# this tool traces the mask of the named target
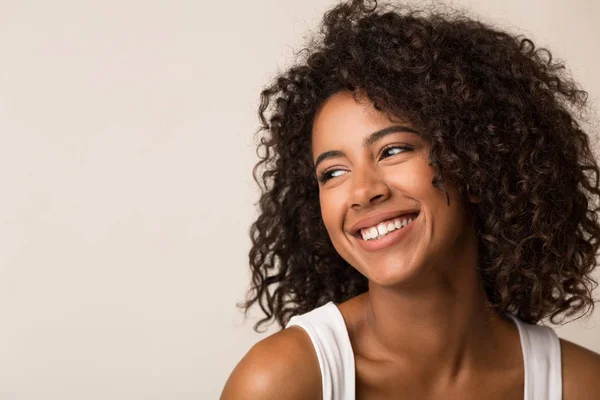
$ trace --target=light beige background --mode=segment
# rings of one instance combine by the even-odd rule
[[[245,323],[235,303],[243,298],[249,279],[247,255],[249,247],[248,228],[255,214],[256,189],[250,175],[255,158],[253,136],[258,124],[256,113],[259,91],[279,69],[289,64],[309,27],[314,27],[332,0],[139,1],[129,0],[78,1],[0,0],[0,375],[0,400],[158,399],[217,399],[230,370],[252,345],[270,332],[260,335],[251,331],[258,313]],[[478,1],[464,0],[459,3],[507,28],[518,27],[564,60],[598,104],[600,89],[599,23],[600,7],[595,0]],[[600,310],[592,318],[557,329],[559,334],[600,353]]]

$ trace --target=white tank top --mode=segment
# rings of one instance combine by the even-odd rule
[[[292,317],[285,327],[298,326],[304,329],[308,334],[316,351],[322,378],[323,400],[355,400],[355,371],[354,356],[347,330],[342,314],[332,301],[305,314]],[[507,314],[515,323],[519,332],[524,364],[524,400],[562,400],[561,354],[559,338],[551,328],[538,325],[527,324],[512,315]]]

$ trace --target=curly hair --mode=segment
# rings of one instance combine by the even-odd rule
[[[530,39],[501,31],[458,11],[421,10],[357,0],[336,5],[325,14],[320,30],[300,53],[300,61],[278,76],[261,93],[258,157],[253,176],[261,188],[260,213],[250,230],[252,245],[249,255],[252,280],[245,302],[237,304],[246,311],[257,302],[266,316],[254,325],[255,330],[273,318],[283,328],[293,315],[305,313],[330,301],[340,303],[368,290],[368,279],[342,259],[332,245],[320,216],[319,193],[311,153],[311,127],[316,111],[329,96],[343,90],[365,93],[377,108],[389,116],[399,116],[411,122],[431,145],[430,164],[437,173],[431,184],[444,192],[443,182],[456,182],[461,201],[472,195],[479,201],[472,205],[479,242],[478,269],[490,304],[497,313],[510,312],[532,324],[550,316],[553,323],[559,314],[569,315],[594,309],[593,291],[598,283],[592,279],[600,237],[598,217],[599,171],[589,138],[573,115],[586,109],[588,96],[567,73],[563,62],[553,60],[550,50],[536,47]]]

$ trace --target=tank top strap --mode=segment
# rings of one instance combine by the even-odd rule
[[[562,400],[562,370],[560,341],[554,330],[549,327],[526,323],[510,313],[506,313],[515,323],[519,332],[522,351],[524,361],[525,379],[525,393],[524,400]]]
[[[354,356],[344,319],[338,308],[332,301],[307,313],[292,317],[285,327],[297,326],[305,330],[310,338],[317,356],[321,373],[324,400],[355,400],[355,373]]]

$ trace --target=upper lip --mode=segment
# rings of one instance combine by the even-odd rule
[[[417,214],[421,211],[417,209],[407,209],[405,210],[398,210],[386,212],[378,213],[374,215],[360,219],[351,227],[350,232],[352,235],[356,235],[361,229],[374,226],[386,220],[399,217],[403,215],[412,214]]]

